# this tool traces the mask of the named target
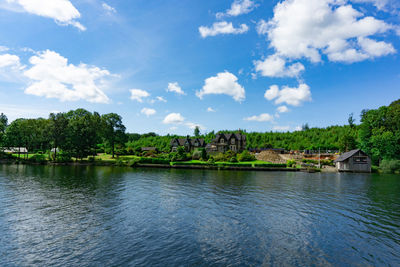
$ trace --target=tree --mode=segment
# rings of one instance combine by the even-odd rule
[[[199,126],[196,126],[194,130],[194,135],[195,137],[199,137],[200,135],[200,130]]]
[[[18,147],[18,158],[20,158],[20,147],[22,147],[24,143],[24,140],[22,130],[22,124],[24,120],[25,119],[15,119],[6,129],[6,143],[8,147]]]
[[[302,125],[302,131],[308,131],[310,129],[308,123],[304,123],[306,124]]]
[[[7,127],[8,120],[6,115],[2,113],[0,115],[0,146],[2,146],[4,145],[5,131]]]
[[[350,127],[353,128],[355,127],[355,119],[353,117],[353,113],[352,113],[350,114],[349,115],[348,122]]]
[[[122,118],[120,115],[113,113],[108,113],[110,114],[106,114],[101,117],[102,121],[103,129],[103,137],[107,140],[111,147],[112,153],[112,158],[114,158],[115,150],[115,144],[122,141],[123,142],[125,138],[125,131],[126,129],[122,122]]]
[[[52,147],[54,148],[54,160],[57,160],[57,150],[60,145],[64,143],[65,143],[67,135],[68,121],[64,113],[56,113],[58,114],[51,113],[49,116],[49,122],[47,130],[49,138],[50,139],[52,143]]]

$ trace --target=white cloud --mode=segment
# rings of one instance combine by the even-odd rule
[[[39,96],[43,96],[47,98],[56,98],[62,101],[71,101],[84,100],[96,103],[108,103],[109,99],[106,95],[100,88],[101,84],[104,82],[103,78],[111,75],[108,70],[102,69],[95,66],[91,66],[81,63],[78,65],[68,64],[68,59],[53,51],[47,50],[29,58],[29,62],[33,65],[30,69],[26,70],[23,74],[32,81],[26,89],[24,93]]]
[[[286,66],[286,62],[282,57],[275,55],[271,55],[263,61],[255,61],[254,63],[256,71],[261,72],[261,76],[274,77],[296,77],[305,69],[302,63],[295,63],[289,66]]]
[[[216,16],[217,18],[221,18],[225,16],[238,16],[242,14],[246,14],[250,12],[254,9],[256,5],[255,4],[252,0],[235,0],[232,4],[230,8],[230,9],[227,10],[226,13],[217,13]]]
[[[244,118],[244,120],[251,121],[265,122],[269,122],[273,121],[274,118],[273,115],[271,115],[267,113],[263,113],[263,114],[251,116],[251,117]]]
[[[284,132],[289,131],[290,127],[291,126],[273,126],[273,130],[275,131]]]
[[[54,19],[58,24],[63,25],[71,25],[83,31],[87,29],[83,25],[76,21],[81,16],[79,12],[69,0],[7,0],[7,3],[17,8],[22,8],[26,12],[40,16]]]
[[[352,7],[347,1],[337,0],[287,0],[277,4],[274,9],[274,17],[263,26],[261,32],[267,32],[268,38],[271,47],[275,49],[276,54],[283,58],[295,59],[306,58],[313,62],[317,62],[321,61],[321,54],[327,55],[330,60],[337,61],[351,62],[364,60],[394,52],[393,51],[391,45],[384,42],[379,42],[381,51],[379,55],[374,53],[362,46],[362,40],[367,37],[383,33],[394,28],[393,26],[386,23],[371,16],[366,16]],[[353,39],[359,39],[355,43]]]
[[[181,95],[185,95],[184,91],[182,89],[179,85],[178,82],[173,82],[175,83],[168,83],[168,86],[166,90],[168,92],[174,92]]]
[[[261,19],[257,24],[256,28],[257,32],[259,35],[263,35],[267,33],[268,31],[268,24],[265,20]]]
[[[245,24],[241,24],[239,28],[235,28],[231,22],[222,21],[220,22],[215,22],[211,28],[210,27],[202,26],[199,27],[199,31],[202,38],[205,38],[209,36],[215,36],[221,34],[242,34],[248,31],[249,29],[247,25]]]
[[[164,98],[160,96],[157,96],[156,99],[161,102],[165,102],[164,103],[168,101]]]
[[[209,107],[207,108],[207,112],[216,112],[213,108]]]
[[[275,104],[280,104],[285,103],[289,105],[296,106],[300,106],[304,102],[312,100],[309,86],[303,83],[304,84],[300,84],[298,88],[291,88],[285,85],[280,91],[278,85],[273,85],[265,92],[264,96],[267,100],[271,100],[275,99]]]
[[[300,126],[296,126],[295,129],[295,131],[302,131],[302,127]]]
[[[9,54],[4,54],[0,55],[0,68],[11,67],[15,67],[19,68],[20,66],[20,59],[18,56]]]
[[[289,112],[289,108],[288,110],[287,106],[282,105],[284,106],[279,106],[277,109],[278,112],[281,113],[285,113]]]
[[[240,102],[245,99],[245,89],[237,82],[238,78],[233,74],[226,71],[217,74],[217,76],[212,77],[205,79],[205,84],[201,90],[196,92],[196,94],[201,100],[204,95],[213,94],[225,94],[233,97],[234,100]]]
[[[111,13],[116,13],[116,9],[107,4],[103,2],[102,5],[103,9],[108,12]]]
[[[143,108],[141,111],[141,113],[146,115],[148,117],[156,114],[156,110],[149,108]]]
[[[184,118],[180,113],[170,113],[164,118],[163,123],[166,124],[178,124],[183,123],[185,119]]]
[[[150,96],[150,95],[147,91],[140,89],[130,89],[131,94],[130,98],[132,99],[130,100],[135,100],[141,103],[143,102],[143,98],[146,98]]]

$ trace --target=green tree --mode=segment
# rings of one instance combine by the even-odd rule
[[[122,117],[119,115],[114,113],[110,113],[102,116],[103,134],[104,139],[106,139],[110,145],[112,152],[112,158],[114,158],[115,150],[115,144],[118,143],[123,143],[125,139],[125,131],[126,129],[122,122]]]
[[[353,128],[355,127],[355,120],[353,116],[355,115],[352,113],[349,115],[348,122],[350,127]]]
[[[4,146],[5,133],[6,127],[7,129],[8,120],[7,116],[5,114],[1,113],[0,116],[0,145],[1,147]]]
[[[200,130],[199,126],[196,126],[194,130],[194,135],[195,137],[199,137],[200,135]]]
[[[54,160],[57,160],[57,149],[58,149],[60,145],[64,144],[66,141],[68,129],[68,121],[65,114],[63,113],[56,113],[58,114],[51,113],[49,116],[49,122],[47,130],[49,138],[50,139],[52,143],[52,147],[54,148]]]

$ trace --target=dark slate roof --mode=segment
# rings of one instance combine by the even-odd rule
[[[335,164],[337,162],[341,162],[346,160],[354,155],[360,151],[363,152],[359,149],[354,149],[356,150],[352,150],[348,152],[346,152],[341,155],[335,160],[334,159]]]
[[[222,134],[217,134],[215,138],[214,137],[213,141],[218,142],[218,140],[222,137],[227,140],[229,140],[232,138],[230,137],[235,137],[236,139],[240,141],[241,140],[245,141],[246,140],[246,136],[242,134],[236,133],[220,133]]]
[[[205,142],[204,139],[200,138],[193,138],[195,139],[188,138],[190,139],[186,138],[175,138],[171,140],[170,144],[172,145],[176,139],[178,142],[179,146],[184,146],[185,143],[188,139],[191,145],[194,145],[195,140],[199,140],[198,141],[200,145],[200,146],[204,146]]]

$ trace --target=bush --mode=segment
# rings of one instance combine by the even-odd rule
[[[195,160],[199,160],[202,156],[202,151],[198,150],[195,150],[192,155],[192,159]]]
[[[246,164],[232,163],[222,163],[218,164],[218,166],[227,167],[252,167],[252,164],[248,163],[250,164]]]
[[[70,162],[72,161],[71,156],[68,152],[60,151],[61,152],[57,153],[57,162]]]
[[[94,162],[95,161],[95,157],[91,156],[92,157],[88,157],[88,161],[90,162]]]
[[[215,160],[214,157],[210,157],[207,162],[209,164],[215,164]]]
[[[254,167],[260,167],[275,168],[273,167],[280,168],[286,168],[287,166],[287,164],[271,163],[262,163],[260,164],[254,164]]]
[[[228,161],[232,163],[237,163],[238,161],[236,157],[233,157]]]
[[[379,166],[381,170],[385,173],[392,173],[399,172],[400,170],[400,160],[393,160],[383,159]]]
[[[31,158],[27,159],[32,162],[39,163],[41,164],[46,162],[46,156],[42,154],[37,154],[33,155]]]
[[[296,161],[292,159],[293,160],[287,160],[286,166],[289,167],[295,167],[296,165]]]
[[[249,161],[255,161],[256,159],[254,155],[249,152],[249,151],[246,150],[244,151],[238,155],[238,159],[240,162]]]
[[[225,155],[223,153],[219,153],[214,156],[214,160],[217,162],[221,162],[225,161]]]

